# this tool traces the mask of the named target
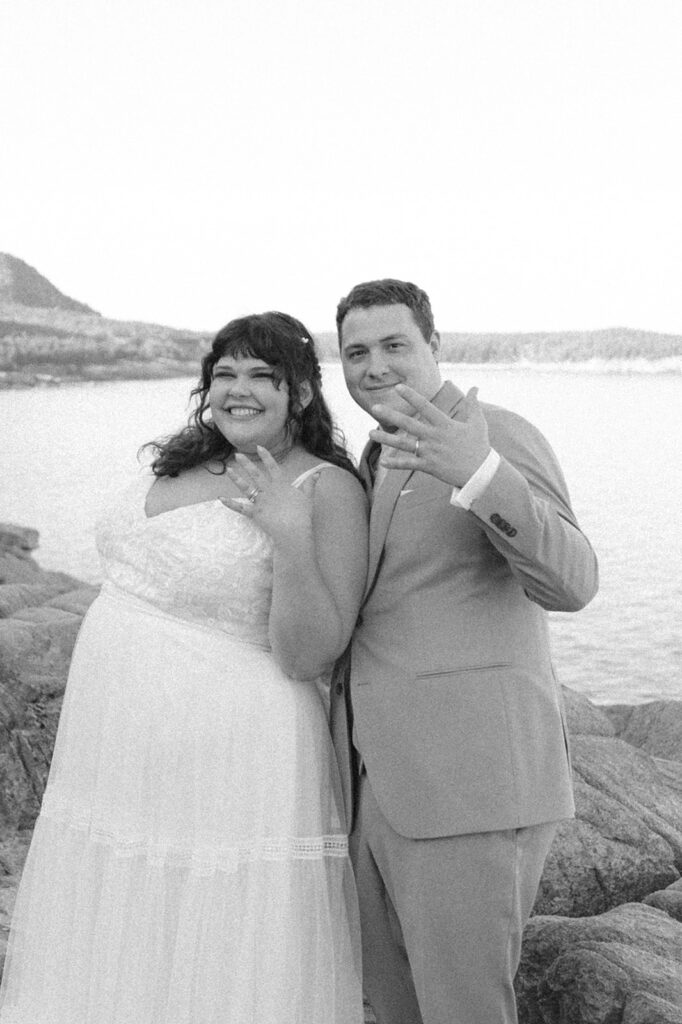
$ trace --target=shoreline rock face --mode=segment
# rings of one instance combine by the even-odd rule
[[[564,693],[571,744],[576,812],[576,819],[560,823],[556,838],[547,860],[535,909],[540,915],[555,914],[577,917],[599,914],[623,903],[640,900],[653,891],[664,888],[677,880],[682,872],[682,793],[673,786],[655,759],[640,748],[634,748],[618,736],[610,716],[581,695],[566,689]]]
[[[522,960],[517,979],[519,1018],[526,1024],[609,1024],[619,1022],[630,1024],[678,1024],[682,1019],[682,924],[662,911],[640,903],[626,903],[598,916],[581,918],[533,917],[524,932]]]
[[[31,559],[31,553],[39,544],[39,535],[37,530],[11,524],[0,524],[0,558],[8,560],[8,570],[11,570],[13,559],[22,559],[28,562],[27,568],[29,572],[40,572],[39,566]],[[0,568],[0,582],[12,582],[12,580],[5,579]]]
[[[596,707],[582,695],[564,690],[572,754],[576,810],[575,819],[561,823],[547,860],[533,915],[524,933],[522,958],[516,980],[520,1024],[682,1024],[682,789],[675,784],[682,773],[682,758],[663,761],[646,750],[670,752],[668,722],[678,722],[682,703],[667,700],[620,710]],[[637,721],[637,747],[626,742],[628,721],[632,730]],[[652,722],[653,737],[647,740],[642,722]],[[675,767],[666,772],[665,763]]]
[[[516,979],[520,1024],[682,1024],[682,701],[656,701],[646,705],[599,708],[577,692],[565,690],[577,810],[575,819],[560,823],[544,872],[534,911],[525,933],[521,965]],[[73,646],[84,614],[99,590],[62,573],[43,571],[33,557],[39,538],[35,530],[0,523],[0,957],[2,961],[15,891],[46,781]]]
[[[612,705],[603,709],[613,725],[615,734],[628,743],[638,747],[658,759],[682,761],[682,699],[678,701],[666,700],[658,700],[639,705]]]
[[[46,782],[72,650],[84,613],[99,591],[66,574],[42,570],[31,554],[38,545],[38,532],[11,524],[0,524],[0,962],[3,958],[16,889]]]

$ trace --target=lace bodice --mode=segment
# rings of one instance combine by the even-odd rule
[[[145,512],[145,500],[154,478],[150,473],[142,475],[113,502],[96,524],[96,539],[105,581],[169,614],[227,632],[248,642],[268,647],[268,623],[272,586],[272,543],[269,537],[249,519],[234,512],[216,500],[185,506],[148,518]]]

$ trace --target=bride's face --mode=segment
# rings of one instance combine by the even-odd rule
[[[240,452],[255,453],[257,445],[262,445],[274,454],[289,447],[288,419],[289,390],[285,379],[277,383],[273,367],[265,361],[249,357],[235,357],[226,355],[216,362],[209,391],[209,403],[214,424],[227,440]]]

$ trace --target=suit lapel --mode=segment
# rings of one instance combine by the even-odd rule
[[[376,464],[380,454],[380,444],[370,440],[363,451],[358,469],[361,476],[366,486],[370,501],[369,545],[367,583],[364,598],[368,596],[376,573],[378,562],[381,552],[383,539],[390,515],[385,520],[385,526],[381,531],[377,525],[381,518],[377,519],[377,510],[378,492],[375,500],[373,489]],[[389,473],[384,481],[380,491],[387,485],[393,474]]]
[[[369,559],[366,596],[371,588],[377,571],[386,536],[397,500],[402,489],[413,472],[407,470],[390,470],[373,499],[371,505],[369,529]]]
[[[457,418],[457,407],[464,397],[464,393],[449,380],[445,380],[441,388],[432,400],[432,404],[451,418]]]
[[[376,458],[380,449],[380,445],[373,441],[369,441],[366,445],[362,453],[358,468],[358,471],[368,494],[371,496],[373,484],[373,470]]]
[[[370,514],[368,572],[364,600],[368,597],[374,585],[392,516],[400,494],[415,471],[407,470],[390,470],[372,501]],[[445,381],[432,402],[439,409],[447,415],[456,418],[458,406],[464,395],[451,381]],[[364,450],[359,469],[363,479],[371,481],[369,463],[377,446],[375,442],[370,442]]]

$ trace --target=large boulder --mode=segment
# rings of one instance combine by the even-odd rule
[[[80,617],[72,612],[45,605],[45,606],[23,608],[11,617],[13,621],[47,624],[72,621],[77,618],[80,623]]]
[[[682,923],[682,880],[679,880],[664,889],[653,892],[646,896],[642,901],[645,904],[662,910],[670,916]]]
[[[41,569],[35,560],[29,556],[21,557],[15,553],[5,552],[0,547],[0,584],[29,583],[37,582]]]
[[[612,737],[616,735],[615,727],[608,716],[604,713],[604,709],[596,705],[582,694],[564,685],[562,689],[562,694],[568,730],[571,737],[578,735],[590,735]]]
[[[531,919],[525,931],[521,964],[516,981],[519,1016],[521,1024],[632,1024],[679,1024],[682,1020],[682,925],[660,910],[641,904],[626,904],[595,917],[571,918],[538,916]]]
[[[658,758],[674,760],[682,763],[682,700],[659,700],[637,705],[616,705],[606,706],[604,710],[616,733],[620,738]]]
[[[682,797],[668,786],[661,777],[654,760],[649,755],[619,739],[578,736],[572,740],[574,773],[577,777],[599,792],[615,799],[627,810],[635,814],[651,831],[665,839],[673,849],[677,867],[682,869]]]
[[[668,759],[654,758],[658,771],[670,787],[682,793],[682,761],[675,761]]]
[[[672,848],[663,838],[657,835],[617,801],[576,779],[575,786],[577,818],[560,824],[545,865],[534,909],[537,914],[559,914],[572,917],[598,914],[622,903],[641,899],[653,890],[664,888],[679,877]]]
[[[30,830],[38,812],[51,760],[59,714],[73,647],[84,614],[99,590],[63,573],[42,570],[29,554],[38,546],[38,532],[11,524],[0,524],[0,844],[15,842],[17,830]],[[0,878],[2,874],[2,852],[0,848]]]
[[[0,973],[2,969],[8,933],[17,890],[24,862],[27,854],[31,836],[31,830],[27,830],[17,833],[13,833],[5,838],[0,838]]]
[[[0,552],[8,552],[18,557],[30,557],[30,552],[38,548],[39,538],[38,530],[8,523],[0,523]]]
[[[584,697],[567,689],[565,699],[571,742],[577,818],[560,824],[546,863],[535,907],[535,913],[577,917],[598,914],[622,903],[640,900],[653,891],[665,888],[680,877],[682,866],[682,792],[671,785],[670,780],[654,759],[615,736],[615,729],[610,717]]]
[[[70,612],[82,616],[86,613],[90,605],[98,595],[101,587],[93,585],[82,585],[74,590],[70,590],[55,597],[46,602],[45,608],[52,608]]]
[[[681,1024],[682,1020],[681,1007],[648,991],[637,991],[628,997],[621,1024]]]
[[[67,574],[43,571],[30,554],[38,544],[38,532],[20,527],[0,524],[0,970],[4,955],[13,904],[34,821],[39,809],[52,755],[56,730],[73,647],[84,614],[98,592],[98,588],[85,585]]]
[[[59,595],[72,591],[80,586],[80,582],[66,574],[54,572],[40,572],[34,582],[10,583],[0,586],[0,619],[7,618],[24,608],[41,606]]]
[[[61,703],[73,647],[82,617],[57,609],[49,609],[42,621],[13,618],[0,620],[0,834],[6,835],[14,830],[31,827],[38,812],[51,759]]]

